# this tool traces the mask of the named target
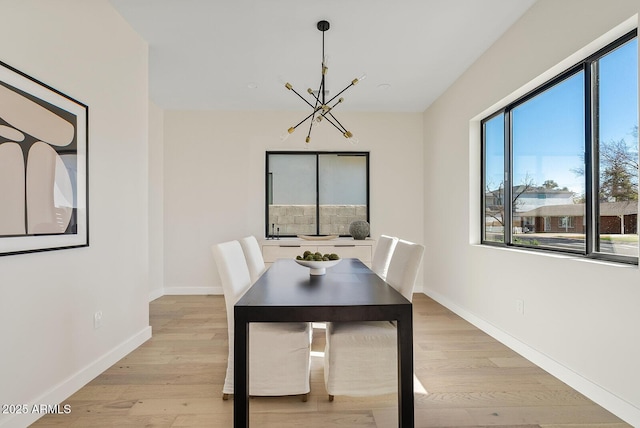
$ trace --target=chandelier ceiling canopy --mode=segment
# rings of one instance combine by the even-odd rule
[[[318,126],[325,121],[333,126],[346,138],[355,144],[357,140],[350,131],[346,129],[334,115],[332,110],[345,100],[340,95],[366,77],[364,74],[361,76],[352,80],[347,86],[331,98],[326,100],[328,91],[325,88],[326,75],[328,71],[327,60],[325,53],[325,33],[330,27],[330,22],[323,20],[317,23],[317,29],[322,32],[322,63],[320,83],[317,90],[308,88],[306,92],[310,95],[311,100],[304,97],[288,82],[284,85],[287,89],[293,92],[304,102],[311,108],[311,112],[303,119],[294,126],[289,128],[283,139],[285,139],[297,129],[297,127],[309,120],[309,126],[307,136],[305,140],[308,144],[311,139],[311,132],[314,126]]]

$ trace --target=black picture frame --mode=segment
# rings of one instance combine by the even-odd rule
[[[82,247],[89,246],[88,209],[88,106],[18,70],[0,61],[0,208],[0,256]]]

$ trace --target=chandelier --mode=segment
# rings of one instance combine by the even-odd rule
[[[296,130],[297,127],[310,120],[308,133],[305,142],[309,143],[311,139],[311,132],[314,126],[317,126],[325,120],[336,128],[342,135],[353,143],[357,142],[352,133],[343,126],[333,114],[333,109],[345,100],[340,95],[366,77],[364,74],[358,78],[353,79],[347,86],[334,96],[327,100],[327,92],[325,88],[325,80],[328,69],[325,54],[325,49],[324,34],[330,27],[330,22],[323,20],[317,23],[317,29],[322,32],[322,61],[321,78],[318,90],[307,89],[307,92],[312,98],[311,102],[295,90],[291,84],[287,82],[285,86],[288,90],[292,91],[312,109],[310,114],[303,119],[296,125],[289,128],[283,139],[285,139]]]

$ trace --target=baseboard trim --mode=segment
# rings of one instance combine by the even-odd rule
[[[574,371],[512,336],[500,329],[459,306],[440,294],[424,287],[422,292],[494,338],[573,388],[601,406],[633,426],[640,427],[640,409],[598,385],[580,375]]]
[[[223,291],[221,287],[165,287],[162,291],[162,295],[222,295]]]
[[[34,405],[59,403],[63,404],[65,400],[107,369],[151,338],[152,327],[148,326],[136,334],[114,348],[87,366],[63,381],[32,401],[31,403],[26,403],[30,410]],[[5,428],[22,427],[26,427],[33,423],[45,414],[38,413],[29,413],[20,415],[14,415],[0,422],[0,427]]]
[[[151,291],[149,294],[149,302],[150,302],[157,299],[158,298],[163,296],[164,294],[164,292],[162,288]]]

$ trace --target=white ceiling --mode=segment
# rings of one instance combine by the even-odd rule
[[[333,96],[364,72],[367,78],[344,94],[345,102],[338,108],[353,111],[387,111],[422,112],[531,6],[536,0],[168,0],[110,0],[114,7],[150,45],[150,98],[163,109],[277,110],[299,110],[309,108],[294,94],[283,87],[288,80],[303,96],[308,88],[317,89],[321,78],[322,34],[315,26],[319,20],[328,20],[332,27],[325,34],[325,52],[329,59],[329,71],[326,77],[326,87]]]

